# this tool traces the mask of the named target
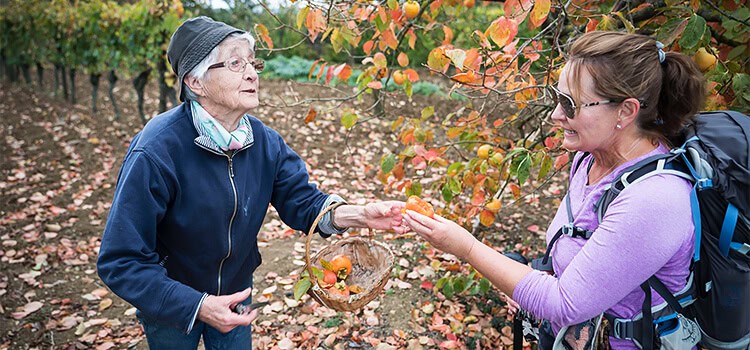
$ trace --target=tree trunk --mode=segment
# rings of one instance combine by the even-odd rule
[[[157,66],[158,79],[159,91],[159,113],[163,112],[167,110],[167,102],[169,86],[167,85],[165,80],[166,66],[164,59],[158,59]]]
[[[11,83],[16,83],[19,79],[19,71],[17,66],[12,64],[11,64],[7,66],[7,74]]]
[[[114,91],[115,86],[118,79],[114,70],[110,70],[108,78],[109,82],[109,89],[108,93],[114,110],[115,116],[115,120],[119,120],[121,115],[119,109],[117,105],[115,96]]]
[[[42,64],[38,62],[36,62],[37,80],[38,85],[41,91],[42,90],[44,89],[43,82],[43,78],[44,68]]]
[[[70,93],[71,98],[70,101],[73,105],[77,103],[76,92],[76,86],[75,82],[76,70],[75,68],[71,68],[69,71],[70,81],[70,89],[71,95]]]
[[[97,101],[99,85],[99,81],[101,76],[100,72],[96,74],[90,74],[89,78],[92,86],[92,113],[96,113],[97,111]]]
[[[5,57],[4,53],[0,52],[0,79],[4,79],[6,75],[6,64]]]
[[[66,70],[64,65],[60,65],[60,72],[62,79],[63,91],[63,95],[65,100],[68,100],[69,96],[68,89],[67,75],[65,74],[65,70]]]
[[[385,94],[382,94],[380,89],[373,89],[373,96],[375,105],[374,106],[374,112],[376,117],[381,117],[385,116]]]
[[[60,75],[60,68],[59,64],[54,64],[53,76],[54,76],[53,94],[54,96],[58,96],[60,89],[60,80],[61,82]]]
[[[21,71],[24,78],[24,80],[27,85],[31,85],[32,81],[30,71],[30,66],[28,63],[24,63],[19,65]]]
[[[138,111],[142,121],[145,126],[147,120],[145,116],[144,107],[144,90],[146,85],[148,81],[148,77],[152,69],[147,69],[139,74],[133,81],[133,85],[136,91],[138,100],[137,105]]]

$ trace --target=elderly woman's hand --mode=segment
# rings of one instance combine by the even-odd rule
[[[437,215],[432,218],[423,215],[411,210],[407,210],[404,218],[407,225],[414,231],[430,243],[435,248],[448,253],[455,255],[461,259],[466,259],[470,253],[476,241],[475,237],[461,226],[452,221]]]
[[[370,203],[364,206],[364,212],[365,222],[369,228],[381,230],[392,230],[398,233],[405,233],[409,229],[402,225],[403,220],[403,216],[401,211],[404,207],[404,203],[397,201],[385,201],[381,202]]]
[[[253,310],[246,314],[237,314],[231,310],[235,305],[244,301],[251,296],[251,288],[232,294],[219,296],[209,295],[204,301],[199,310],[198,319],[208,324],[222,333],[227,333],[239,326],[246,326],[251,324],[259,315],[257,310]]]

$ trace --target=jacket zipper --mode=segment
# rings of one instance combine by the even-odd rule
[[[229,222],[228,233],[227,232],[228,242],[228,250],[227,254],[221,261],[219,266],[218,277],[218,286],[217,295],[221,295],[222,279],[222,271],[224,262],[231,256],[232,248],[232,226],[236,215],[238,203],[236,185],[235,187],[234,179],[233,162],[232,157],[236,152],[230,151],[224,154],[228,160],[228,172],[230,180],[232,187],[234,198],[234,206],[232,215]]]

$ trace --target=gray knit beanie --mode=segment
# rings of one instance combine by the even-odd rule
[[[229,35],[235,33],[246,33],[244,31],[217,21],[205,16],[200,16],[187,21],[177,28],[171,38],[167,52],[167,58],[177,78],[180,101],[184,101],[184,91],[182,91],[182,86],[185,75],[191,71],[217,46]]]

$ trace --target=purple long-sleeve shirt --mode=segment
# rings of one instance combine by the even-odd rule
[[[589,187],[587,169],[593,158],[589,155],[571,176],[569,195],[575,225],[595,232],[589,240],[562,235],[555,243],[551,253],[556,277],[536,270],[523,278],[513,291],[513,298],[525,309],[540,318],[550,320],[556,333],[563,326],[577,324],[604,312],[623,318],[631,318],[640,312],[645,295],[639,285],[655,274],[673,292],[680,291],[686,284],[694,245],[694,233],[689,196],[692,187],[687,181],[672,175],[656,175],[630,185],[610,204],[602,221],[598,223],[593,207],[608,185],[622,170],[651,155],[668,152],[668,147],[661,145],[650,153],[624,163],[597,184]],[[564,200],[547,230],[547,243],[568,220],[566,205]],[[610,338],[613,349],[637,349],[633,342]],[[652,306],[664,302],[657,293],[653,293]],[[583,154],[579,153],[573,163]]]

